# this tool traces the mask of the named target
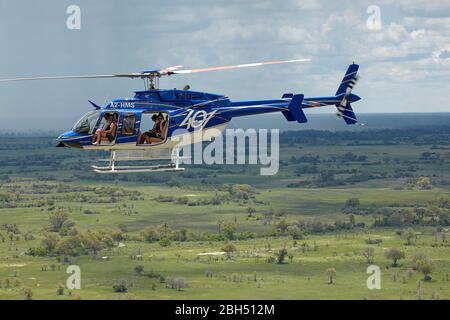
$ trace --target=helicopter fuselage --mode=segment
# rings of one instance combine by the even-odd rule
[[[231,120],[236,117],[275,112],[281,112],[289,119],[289,105],[292,100],[292,94],[285,94],[282,99],[244,101],[232,102],[225,96],[216,94],[174,89],[170,90],[156,90],[136,91],[134,98],[115,99],[102,107],[96,106],[96,110],[89,113],[93,119],[90,126],[83,131],[74,129],[58,136],[58,141],[63,146],[87,149],[144,149],[150,147],[166,148],[171,147],[170,141],[179,128],[191,132],[201,129],[205,130],[212,129],[223,131]],[[140,128],[143,115],[149,113],[161,113],[168,117],[169,125],[164,143],[149,145],[141,145],[137,143],[139,134],[147,128]],[[97,145],[92,145],[92,138],[94,133],[100,126],[105,113],[117,115],[117,128],[114,143],[109,143]],[[343,98],[339,96],[304,98],[301,104],[301,109],[311,108],[329,105],[338,105]],[[348,102],[354,102],[360,99],[357,95],[351,94]],[[132,119],[131,128],[124,132],[125,120],[127,124],[130,128],[130,118]]]
[[[342,119],[348,124],[359,124],[350,104],[357,101],[361,98],[351,92],[357,80],[358,65],[352,63],[348,68],[334,96],[315,97],[307,98],[302,94],[285,93],[280,99],[239,101],[233,102],[224,95],[186,90],[168,89],[151,89],[135,92],[134,98],[123,98],[113,100],[102,107],[90,102],[96,110],[87,113],[76,123],[72,130],[58,136],[59,146],[73,147],[85,149],[128,150],[140,150],[150,148],[173,148],[176,143],[175,138],[182,134],[193,134],[201,129],[202,133],[209,130],[221,133],[232,119],[237,117],[276,112],[282,113],[286,120],[301,123],[308,122],[303,109],[335,105],[337,109],[337,116]],[[152,124],[144,121],[146,115],[158,115],[164,125],[164,132],[156,142],[142,139],[143,135],[150,134]],[[109,135],[108,140],[97,144],[93,143],[95,134],[105,126],[109,127],[106,118],[110,118],[116,128],[113,135]],[[210,136],[206,134],[207,139],[210,140]]]

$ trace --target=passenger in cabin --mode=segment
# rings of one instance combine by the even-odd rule
[[[162,142],[165,138],[166,133],[168,124],[168,117],[167,115],[165,121],[162,113],[157,114],[157,124],[154,132],[151,136],[147,136],[146,139],[148,144]]]
[[[112,114],[114,115],[110,116],[111,121],[108,129],[108,126],[105,131],[106,137],[108,139],[109,143],[112,143],[115,139],[116,132],[118,120],[118,114]]]
[[[148,143],[147,140],[148,137],[153,136],[156,130],[156,128],[158,124],[158,118],[157,114],[153,114],[152,116],[152,120],[154,123],[152,129],[150,129],[142,134],[142,133],[139,132],[138,137],[138,144],[141,144]]]
[[[107,122],[105,127],[96,131],[94,135],[92,144],[95,145],[99,145],[101,142],[102,138],[107,138],[109,142],[110,143],[114,142],[117,125],[117,115],[105,114],[104,117],[106,121]]]

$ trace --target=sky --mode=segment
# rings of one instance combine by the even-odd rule
[[[111,0],[43,0],[37,1],[15,0],[0,0],[0,79],[27,76],[95,74],[133,72],[181,64],[187,69],[201,67],[255,62],[268,60],[310,58],[311,62],[305,63],[170,77],[161,81],[161,88],[181,88],[188,83],[193,90],[224,94],[232,100],[263,99],[280,98],[284,92],[302,93],[306,96],[333,95],[348,65],[354,61],[360,64],[361,78],[353,92],[364,98],[354,106],[357,113],[450,112],[450,0],[313,1],[309,0],[258,1],[232,0],[146,0],[115,1]],[[67,130],[83,114],[91,109],[88,98],[100,104],[115,98],[133,96],[133,91],[143,89],[141,80],[119,79],[102,80],[80,80],[4,83],[0,83],[0,132]],[[68,29],[66,23],[69,16],[67,9],[72,4],[80,7],[81,29]],[[336,112],[331,107],[313,112]]]

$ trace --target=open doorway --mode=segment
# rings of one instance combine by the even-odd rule
[[[157,112],[152,111],[148,112],[143,112],[141,117],[140,128],[138,134],[137,145],[148,145],[150,146],[164,143],[166,141],[169,124],[169,116],[167,112]]]
[[[92,140],[92,144],[95,145],[110,146],[115,144],[116,137],[117,131],[118,118],[119,116],[117,112],[105,112],[102,116],[96,131],[94,133]]]

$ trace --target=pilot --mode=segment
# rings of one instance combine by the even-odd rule
[[[99,127],[93,136],[92,143],[96,145],[100,142],[96,140],[100,140],[103,131],[104,132],[108,128],[109,124],[110,114],[106,113],[104,115],[104,119],[107,121],[103,124],[101,123]]]

